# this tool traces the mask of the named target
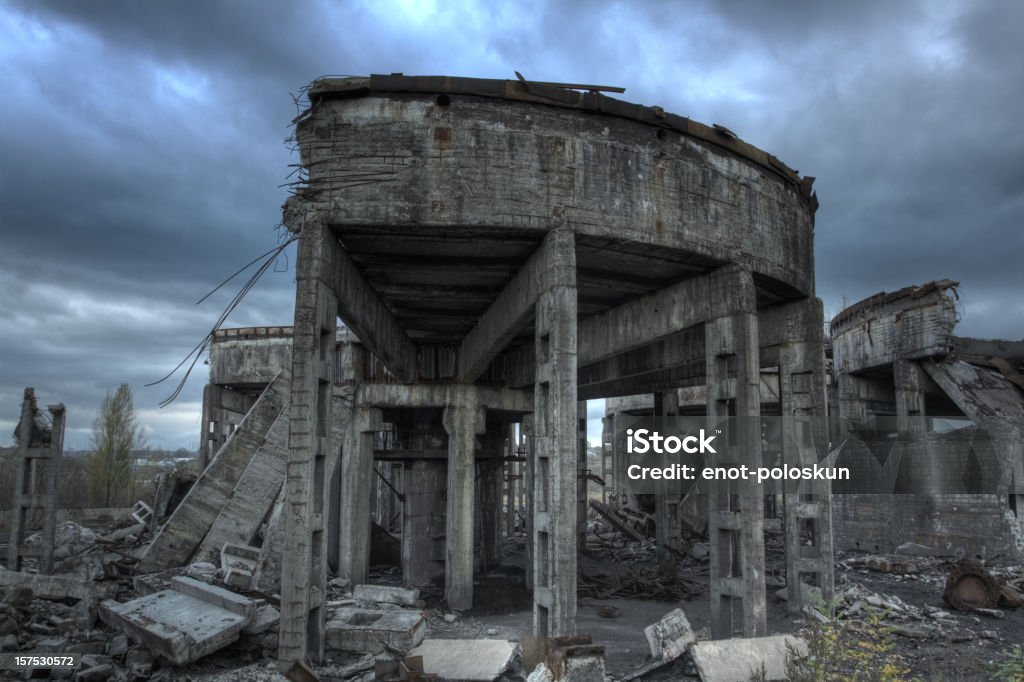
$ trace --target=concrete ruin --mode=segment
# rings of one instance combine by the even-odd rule
[[[833,515],[837,548],[893,553],[905,542],[931,548],[935,552],[985,558],[1000,556],[1017,560],[1024,558],[1024,391],[1024,378],[1017,369],[1024,365],[1024,342],[965,338],[953,334],[958,317],[954,299],[958,283],[944,280],[872,296],[841,311],[831,322],[831,351],[835,380],[830,399],[838,416],[835,442],[839,443],[849,429],[868,425],[901,438],[887,455],[902,467],[892,475],[895,487],[911,481],[936,488],[915,493],[885,495],[883,505],[879,495],[836,495]],[[965,441],[979,450],[983,440],[996,443],[991,461],[981,465],[975,491],[966,495],[941,491],[964,475],[959,467],[945,466],[939,455],[950,442]]]
[[[332,571],[359,583],[365,578],[370,532],[368,516],[375,441],[393,438],[413,474],[405,482],[427,513],[406,515],[412,538],[443,535],[447,606],[462,610],[474,604],[474,507],[502,490],[483,475],[515,423],[527,434],[526,481],[535,635],[571,635],[575,633],[577,540],[585,507],[585,469],[580,457],[583,400],[623,395],[654,394],[659,415],[678,413],[677,388],[706,385],[706,415],[758,416],[760,367],[778,367],[781,414],[825,415],[822,305],[814,296],[812,178],[802,178],[776,158],[741,141],[728,130],[590,92],[525,82],[393,75],[317,80],[308,91],[310,108],[296,120],[304,182],[285,206],[283,223],[299,236],[296,306],[292,343],[281,614],[281,662],[322,658],[324,645],[323,587]],[[733,604],[741,605],[742,632],[751,637],[765,632],[761,498],[752,485],[721,484],[708,490],[713,631],[733,635]],[[790,546],[792,574],[811,573],[830,591],[832,566],[828,494],[787,505],[788,522],[810,524],[814,540],[811,553]],[[343,361],[335,352],[339,317],[361,343]],[[757,466],[759,453],[744,452],[744,463]],[[437,552],[418,559],[440,561]]]
[[[14,488],[12,498],[10,534],[8,541],[7,567],[14,572],[20,570],[25,556],[35,556],[39,561],[39,572],[50,573],[54,567],[54,539],[57,522],[58,488],[66,414],[63,404],[50,405],[48,419],[39,408],[33,388],[25,388],[20,418],[14,434],[17,445]],[[35,513],[41,516],[42,540],[38,548],[30,548],[25,541],[30,519]]]

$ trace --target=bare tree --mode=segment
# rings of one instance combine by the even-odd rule
[[[128,384],[121,384],[114,392],[108,392],[93,423],[93,438],[94,452],[90,459],[88,468],[89,480],[94,504],[109,507],[115,502],[127,503],[133,494],[134,480],[132,461],[132,451],[142,446],[142,437],[133,404],[132,390]]]

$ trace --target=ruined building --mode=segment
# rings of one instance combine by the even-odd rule
[[[281,661],[322,657],[324,581],[334,572],[359,582],[365,574],[371,525],[367,521],[375,446],[387,422],[405,451],[406,517],[422,516],[423,540],[436,539],[443,510],[444,551],[407,541],[410,562],[443,562],[448,606],[459,610],[473,605],[474,503],[489,494],[487,478],[476,474],[507,440],[511,423],[528,435],[525,457],[535,634],[574,633],[578,521],[584,493],[578,401],[615,395],[656,394],[663,415],[676,412],[676,387],[706,385],[706,413],[758,416],[760,366],[779,368],[782,414],[825,413],[821,306],[814,296],[812,183],[770,155],[739,140],[728,130],[607,97],[588,86],[393,75],[319,80],[308,91],[310,107],[298,120],[296,134],[306,181],[284,208],[284,225],[300,235],[295,319],[288,396],[281,588]],[[709,490],[713,627],[717,633],[732,634],[733,603],[747,635],[765,632],[762,506],[753,488],[732,483]],[[804,515],[815,540],[810,548],[790,547],[792,575],[811,573],[830,590],[829,500],[824,496],[786,506],[793,524]],[[338,317],[366,351],[350,354],[339,383]],[[721,454],[757,466],[758,452]],[[284,412],[274,406],[262,421],[280,420]]]
[[[831,400],[841,429],[865,429],[885,436],[869,439],[869,447],[856,439],[842,440],[848,433],[836,433],[840,458],[880,464],[878,494],[835,495],[834,516],[837,549],[859,549],[871,552],[893,552],[904,542],[957,551],[971,557],[1017,559],[1024,557],[1024,380],[1018,369],[1024,364],[1024,342],[975,339],[956,336],[955,282],[944,280],[872,296],[841,311],[830,323],[835,381]]]

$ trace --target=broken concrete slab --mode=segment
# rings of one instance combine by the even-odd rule
[[[683,654],[689,645],[696,641],[696,634],[693,630],[684,612],[678,608],[669,612],[659,621],[645,628],[644,633],[650,647],[652,658],[665,660],[673,660]]]
[[[278,609],[268,603],[258,607],[255,615],[252,621],[243,630],[244,634],[249,635],[258,635],[266,632],[279,626],[280,618],[280,613]]]
[[[424,641],[409,652],[408,656],[412,657],[417,656],[422,657],[424,674],[437,674],[441,679],[471,682],[484,681],[489,682],[496,679],[510,667],[521,650],[519,644],[503,640],[429,639]]]
[[[238,589],[246,591],[251,589],[260,554],[260,548],[230,543],[225,543],[221,549],[220,560],[225,584]]]
[[[270,429],[287,406],[290,382],[286,374],[280,373],[267,387],[200,476],[149,546],[139,562],[137,571],[143,573],[155,572],[186,563],[198,548],[233,495],[236,486],[256,453],[260,450]]]
[[[288,419],[288,409],[283,409],[269,429],[263,442],[254,454],[234,487],[233,493],[224,505],[202,542],[196,556],[202,559],[217,556],[225,543],[246,546],[253,542],[283,486],[287,459]]]
[[[137,642],[176,665],[188,664],[237,640],[241,631],[249,621],[246,617],[176,590],[164,590],[123,604],[109,600],[102,602],[99,608],[100,617],[107,624],[124,632]]]
[[[123,631],[136,642],[177,665],[190,663],[237,640],[241,632],[256,616],[256,604],[229,591],[188,577],[177,577],[171,580],[171,589],[153,593],[122,604],[108,599],[100,604],[99,615],[104,622]]]
[[[427,628],[426,620],[420,612],[407,610],[378,610],[354,608],[338,609],[326,622],[326,646],[328,650],[378,653],[384,651],[384,645],[403,651],[408,651],[423,641]]]
[[[403,606],[416,607],[421,592],[417,589],[408,589],[399,587],[363,584],[354,586],[352,597],[356,600],[395,604]]]
[[[773,680],[787,679],[786,664],[787,657],[793,652],[798,656],[807,656],[807,641],[790,635],[754,638],[738,638],[693,643],[690,650],[700,678],[705,682],[733,682],[750,679],[765,671],[764,679]]]
[[[247,623],[253,620],[256,614],[256,604],[251,600],[236,594],[226,589],[187,577],[181,576],[171,580],[171,589],[182,593],[212,605],[229,611],[245,618]]]

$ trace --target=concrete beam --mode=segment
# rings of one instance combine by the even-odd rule
[[[699,324],[633,350],[580,367],[578,376],[579,396],[581,400],[654,393],[692,385],[703,385],[705,372],[704,339],[703,325]]]
[[[412,385],[390,384],[368,384],[360,384],[356,393],[356,404],[360,406],[389,407],[441,407],[457,402],[457,393],[465,387],[458,384],[416,384]],[[492,410],[524,413],[533,412],[534,398],[532,391],[493,387],[476,387],[476,395],[478,403]]]
[[[629,302],[598,315],[582,320],[579,325],[579,365],[587,365],[645,345],[681,330],[705,321],[742,312],[749,309],[749,302],[757,297],[750,271],[736,265],[727,265],[702,276],[691,278],[665,288],[653,294]]]
[[[554,230],[548,233],[541,245],[531,256],[466,336],[461,345],[458,358],[458,382],[463,383],[472,383],[484,372],[489,364],[526,325],[534,313],[534,307],[540,293],[548,289],[563,276],[561,269],[567,266],[564,260],[557,257],[564,250],[566,243],[573,244],[572,234],[565,230]]]
[[[338,315],[366,347],[376,355],[390,372],[401,381],[408,383],[416,381],[418,364],[416,346],[379,295],[365,278],[338,240],[329,230],[325,230],[321,276],[325,284],[331,287],[338,297]]]

